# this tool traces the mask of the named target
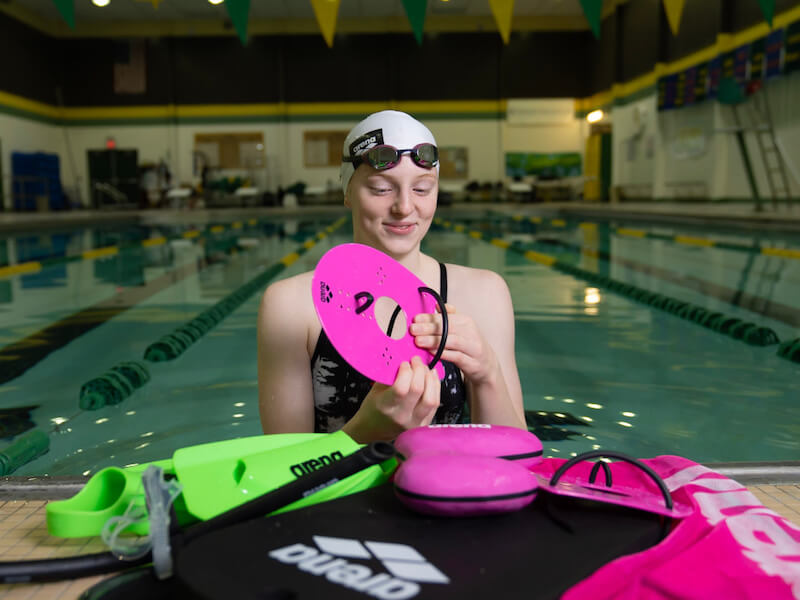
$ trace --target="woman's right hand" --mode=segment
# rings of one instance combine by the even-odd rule
[[[435,371],[427,367],[418,356],[414,356],[410,364],[406,362],[401,363],[395,381],[391,386],[375,383],[352,419],[342,429],[359,444],[379,440],[389,441],[394,439],[405,430],[430,424],[439,406],[441,384]]]

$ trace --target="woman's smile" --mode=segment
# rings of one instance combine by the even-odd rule
[[[408,235],[414,232],[416,228],[416,224],[412,222],[384,222],[384,228],[390,233],[397,235]]]

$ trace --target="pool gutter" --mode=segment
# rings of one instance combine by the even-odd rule
[[[8,476],[0,478],[0,501],[19,500],[56,500],[70,498],[82,489],[89,477],[53,476]],[[746,462],[710,463],[705,466],[746,486],[755,485],[787,485],[800,484],[800,461],[783,461],[781,462]]]

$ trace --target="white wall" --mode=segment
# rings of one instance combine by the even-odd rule
[[[581,155],[583,164],[585,149],[585,142],[588,130],[585,120],[574,118],[574,99],[517,99],[508,101],[507,118],[502,124],[503,141],[502,146],[502,153],[511,152],[528,152],[547,153],[576,152]]]
[[[637,197],[673,198],[687,196],[719,199],[752,197],[740,151],[734,134],[735,122],[732,107],[709,101],[676,110],[657,112],[656,107],[656,94],[613,109],[614,154],[612,184]],[[767,83],[760,93],[768,102],[776,135],[790,164],[787,170],[791,197],[800,197],[800,102],[800,74],[796,73],[790,76],[781,77]],[[767,176],[754,129],[763,122],[754,112],[755,101],[753,96],[737,108],[741,124],[746,130],[745,139],[761,198],[770,197]],[[650,136],[653,141],[652,157],[646,156]],[[631,139],[636,148],[630,150]]]
[[[519,151],[542,152],[570,152],[583,151],[582,120],[574,118],[574,99],[516,99],[508,101],[507,118],[503,124],[504,150],[512,152]]]
[[[502,180],[504,169],[503,142],[501,126],[501,121],[497,119],[465,120],[437,120],[429,119],[426,123],[436,138],[438,145],[445,147],[467,147],[468,156],[468,175],[465,182],[476,180],[482,182]]]
[[[747,147],[760,195],[764,198],[769,198],[770,194],[764,162],[761,157],[755,129],[764,122],[765,110],[763,99],[767,101],[774,129],[780,145],[785,149],[784,158],[790,162],[787,171],[790,190],[794,198],[800,196],[800,102],[800,73],[795,72],[790,76],[778,78],[767,83],[759,93],[764,95],[757,103],[755,97],[751,97],[737,108],[741,124],[747,132],[745,136]],[[725,163],[728,176],[720,186],[720,196],[733,198],[750,197],[750,190],[746,177],[744,164],[733,133],[727,133],[725,137],[726,152]],[[719,119],[723,127],[731,127],[735,124],[731,107],[718,105],[721,115]]]
[[[79,189],[82,204],[89,205],[87,150],[104,148],[107,138],[113,137],[119,149],[137,149],[140,163],[157,163],[163,160],[171,170],[174,184],[195,184],[192,153],[195,133],[262,132],[265,145],[265,167],[249,174],[260,188],[275,190],[301,180],[310,186],[338,185],[339,167],[306,168],[303,163],[303,137],[306,130],[349,130],[356,122],[337,120],[303,123],[228,123],[193,125],[111,125],[57,127],[25,119],[0,115],[0,138],[2,142],[4,174],[11,175],[10,152],[41,150],[60,154],[62,183],[68,189]],[[583,120],[573,118],[573,101],[569,99],[554,100],[509,100],[511,117],[509,121],[494,119],[425,119],[441,146],[467,147],[468,153],[468,176],[464,181],[496,181],[504,179],[504,153],[511,151],[552,152],[583,152],[585,131]],[[545,122],[548,117],[557,122]]]
[[[680,109],[658,113],[658,121],[660,136],[660,151],[656,159],[660,164],[659,175],[654,181],[654,197],[659,198],[669,198],[686,196],[697,197],[708,197],[712,196],[710,175],[713,171],[718,155],[714,150],[715,146],[714,119],[716,102],[706,102]]]
[[[359,120],[355,119],[344,121],[316,122],[306,123],[290,123],[282,127],[282,137],[279,143],[268,144],[268,148],[273,148],[277,150],[275,160],[280,161],[280,177],[282,181],[281,185],[285,187],[299,181],[304,181],[309,187],[325,187],[329,185],[337,190],[340,186],[339,175],[339,166],[321,167],[305,167],[303,142],[305,131],[349,131]],[[340,147],[336,152],[342,152]]]
[[[655,95],[613,109],[612,158],[612,180],[615,185],[621,186],[626,194],[641,197],[652,197],[653,182],[656,177],[655,168],[656,163],[655,154],[661,152],[661,134],[657,124]]]
[[[175,140],[174,128],[160,125],[125,126],[113,125],[115,126],[74,126],[66,128],[69,151],[66,156],[62,156],[62,180],[63,184],[80,190],[82,202],[85,206],[90,204],[90,195],[88,175],[88,150],[104,150],[107,137],[114,137],[117,149],[138,149],[138,164],[149,162],[156,163],[163,159],[172,168],[174,156],[179,155]],[[69,160],[74,161],[74,174],[64,169],[63,163]]]

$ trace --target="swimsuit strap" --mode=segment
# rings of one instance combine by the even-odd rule
[[[440,272],[440,295],[443,301],[443,302],[447,302],[447,273],[446,268],[444,263],[439,262]]]

